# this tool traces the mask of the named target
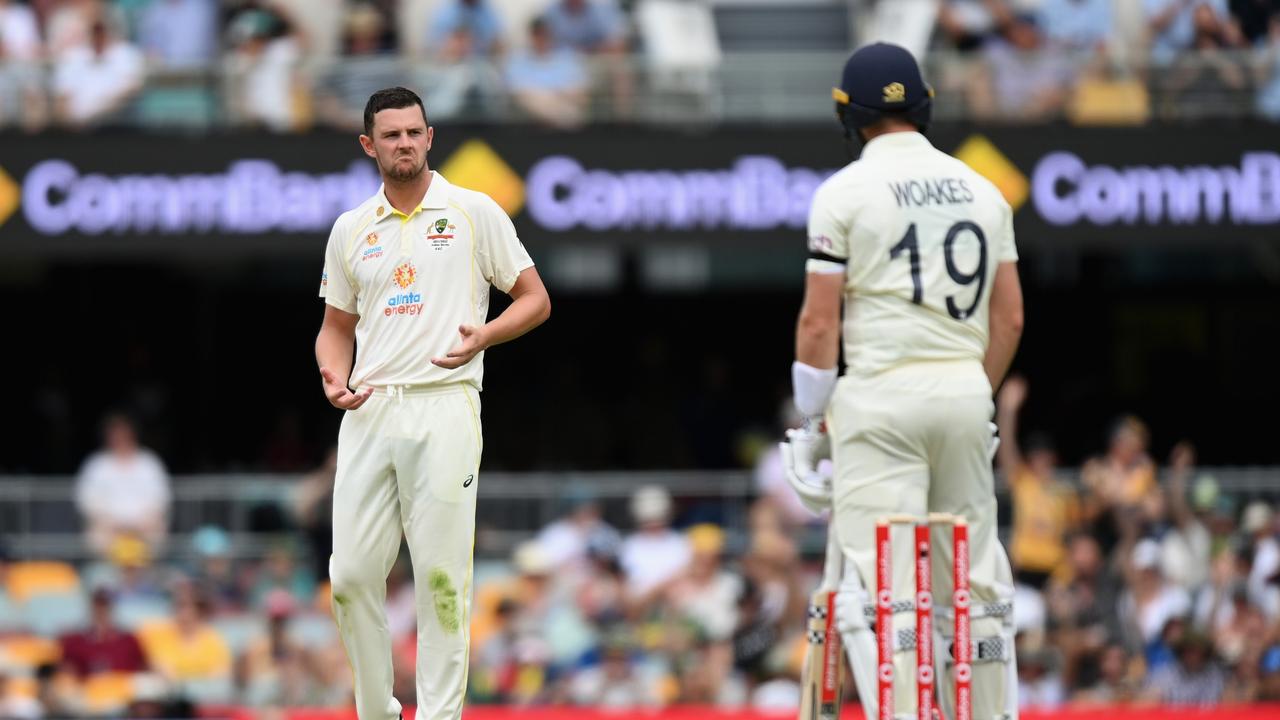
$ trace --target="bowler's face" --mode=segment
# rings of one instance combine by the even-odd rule
[[[381,172],[387,179],[403,182],[412,180],[422,174],[426,167],[427,155],[431,145],[433,130],[427,126],[421,110],[416,104],[405,108],[385,109],[374,114],[373,137],[362,136],[361,141],[367,154],[376,159]]]

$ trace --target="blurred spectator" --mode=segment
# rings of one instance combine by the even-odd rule
[[[704,636],[715,642],[728,639],[737,625],[737,601],[744,587],[741,578],[723,568],[721,556],[724,548],[724,531],[716,525],[702,524],[688,529],[687,536],[692,555],[688,568],[670,582],[664,593],[664,600],[676,613],[694,624]]]
[[[90,26],[88,43],[68,49],[59,60],[54,74],[55,116],[64,125],[77,129],[107,124],[120,120],[128,105],[142,88],[145,72],[144,56],[137,47],[116,36],[105,20],[97,19]]]
[[[14,0],[0,0],[0,62],[6,63],[19,62],[29,62],[39,59],[41,48],[41,40],[36,15],[29,7]]]
[[[1209,573],[1212,537],[1204,520],[1217,497],[1202,491],[1193,498],[1188,497],[1187,481],[1195,461],[1194,447],[1184,442],[1175,446],[1170,457],[1170,473],[1167,491],[1169,514],[1173,525],[1161,540],[1163,573],[1171,580],[1190,592],[1202,585],[1208,578]]]
[[[1192,632],[1184,635],[1175,648],[1176,661],[1158,669],[1151,673],[1142,695],[1149,701],[1178,706],[1191,705],[1205,707],[1215,705],[1221,700],[1224,692],[1226,679],[1222,669],[1213,661],[1212,650],[1208,637]]]
[[[1144,0],[1151,37],[1151,60],[1160,65],[1170,64],[1182,53],[1194,45],[1198,34],[1221,38],[1224,45],[1239,45],[1238,29],[1229,21],[1227,0]]]
[[[193,576],[203,596],[209,598],[213,613],[218,614],[243,610],[245,603],[244,593],[231,553],[231,541],[225,530],[217,526],[207,525],[198,529],[192,536],[191,542],[197,564]]]
[[[477,645],[476,658],[483,669],[477,678],[477,692],[487,699],[503,703],[525,704],[548,701],[552,696],[556,670],[577,662],[591,641],[577,609],[559,590],[551,563],[537,541],[527,541],[516,548],[512,560],[519,577],[500,591],[489,627]]]
[[[435,118],[452,118],[470,111],[491,107],[505,98],[501,77],[491,57],[477,47],[477,42],[483,43],[485,39],[474,36],[469,24],[456,25],[442,45],[434,48],[436,63],[426,95],[425,103],[429,113]]]
[[[1207,3],[1201,1],[1192,11],[1192,31],[1191,48],[1195,52],[1184,52],[1176,57],[1164,79],[1163,111],[1167,115],[1190,118],[1196,117],[1207,98],[1216,103],[1224,103],[1239,96],[1239,92],[1246,87],[1247,81],[1245,70],[1236,54],[1229,52],[1230,48],[1240,44],[1234,26],[1230,24]]]
[[[1002,0],[941,0],[938,11],[938,26],[949,45],[962,52],[976,49],[982,46],[999,27],[1011,21],[1012,13],[1008,5]]]
[[[194,585],[182,582],[174,590],[174,614],[172,620],[165,620],[143,627],[139,633],[149,664],[171,681],[226,681],[229,690],[232,667],[231,651],[223,637],[208,622],[210,607],[207,598],[200,595]]]
[[[1106,455],[1088,460],[1080,472],[1085,491],[1082,512],[1083,520],[1088,524],[1088,530],[1101,544],[1104,554],[1110,554],[1117,542],[1121,531],[1139,521],[1142,504],[1156,489],[1154,464],[1146,452],[1149,436],[1146,425],[1135,416],[1124,416],[1113,425],[1109,437],[1109,446]]]
[[[617,559],[617,555],[620,539],[598,536],[588,541],[587,554],[587,569],[574,590],[576,603],[586,619],[602,629],[623,621],[626,607],[625,577]]]
[[[1047,438],[1036,437],[1028,443],[1025,456],[1018,440],[1018,416],[1028,394],[1028,383],[1020,376],[1013,376],[1006,380],[998,395],[996,421],[1001,430],[1002,441],[998,449],[997,464],[1009,484],[1014,504],[1012,537],[1010,545],[1011,562],[1019,581],[1041,590],[1066,556],[1065,538],[1074,521],[1075,509],[1074,497],[1070,488],[1056,482],[1057,455]]]
[[[970,93],[970,104],[973,112],[982,117],[1031,121],[1044,121],[1057,115],[1062,109],[1073,73],[1069,60],[1058,53],[1045,52],[1045,41],[1041,30],[1030,16],[1018,16],[1001,25],[999,34],[991,36],[983,46],[984,72],[976,74]]]
[[[43,27],[49,56],[56,61],[61,59],[66,52],[89,44],[91,39],[91,26],[98,21],[118,21],[122,19],[114,6],[107,7],[101,0],[50,0],[42,14],[45,20]],[[123,28],[125,24],[121,23],[116,28]]]
[[[402,72],[395,60],[388,58],[382,44],[386,20],[377,8],[368,4],[358,4],[349,9],[345,18],[342,45],[342,57],[334,64],[316,88],[318,112],[322,121],[334,128],[350,131],[363,131],[363,111],[369,97],[379,89],[397,85],[401,80]]]
[[[231,49],[226,67],[233,81],[233,88],[228,101],[238,119],[252,125],[263,125],[272,131],[281,132],[298,129],[306,118],[299,109],[304,105],[300,96],[302,86],[295,75],[303,50],[303,40],[281,14],[251,5],[233,16],[227,31],[227,39]]]
[[[135,673],[147,670],[147,663],[141,645],[133,634],[116,626],[112,618],[113,604],[113,594],[108,588],[99,588],[93,591],[91,598],[91,623],[88,628],[62,637],[60,641],[62,663],[82,679],[99,673],[110,672]]]
[[[620,550],[619,561],[627,577],[627,591],[633,599],[647,596],[686,567],[691,555],[686,537],[670,528],[672,500],[667,490],[660,486],[650,485],[639,488],[631,498],[631,513],[637,527],[636,531],[626,537]]]
[[[319,467],[306,474],[294,488],[292,505],[294,522],[302,529],[311,552],[311,575],[318,580],[329,579],[329,557],[333,552],[333,483],[338,471],[338,448],[330,447]]]
[[[1046,589],[1045,598],[1048,626],[1052,633],[1052,641],[1062,650],[1065,674],[1070,684],[1074,685],[1082,678],[1087,678],[1091,663],[1106,644],[1120,639],[1120,629],[1116,619],[1116,605],[1123,578],[1109,573],[1097,542],[1086,534],[1076,534],[1069,540],[1066,565],[1052,579]]]
[[[1113,9],[1111,0],[1043,0],[1038,11],[1038,25],[1044,29],[1050,48],[1074,51],[1087,51],[1104,50],[1111,38],[1113,23]]]
[[[315,580],[306,570],[297,564],[295,544],[291,538],[283,538],[270,545],[258,571],[257,580],[251,590],[250,597],[253,608],[263,608],[266,599],[273,590],[279,589],[287,591],[295,598],[310,598],[315,590]]]
[[[1183,589],[1167,581],[1163,576],[1160,565],[1160,549],[1157,541],[1144,537],[1133,546],[1127,565],[1127,585],[1118,601],[1118,612],[1132,646],[1144,648],[1149,654],[1157,650],[1167,623],[1171,620],[1188,615],[1191,609],[1189,597]]]
[[[238,664],[237,673],[245,702],[254,706],[295,706],[311,704],[314,697],[312,693],[310,657],[306,649],[291,639],[287,632],[288,624],[297,609],[294,598],[286,592],[277,590],[268,595],[265,602],[267,625],[266,633],[253,639],[249,644]]]
[[[1249,600],[1264,611],[1272,621],[1280,617],[1280,541],[1277,537],[1275,514],[1270,505],[1264,501],[1255,501],[1246,507],[1241,520],[1241,530],[1248,539],[1250,556],[1252,561],[1248,579]]]
[[[107,565],[97,565],[85,570],[85,583],[92,587],[111,587],[116,604],[122,605],[134,601],[147,603],[166,596],[165,581],[165,568],[152,564],[152,555],[146,542],[135,535],[121,534],[112,541],[106,552]]]
[[[1017,640],[1018,704],[1020,709],[1033,709],[1039,711],[1051,711],[1063,705],[1066,699],[1066,692],[1054,649],[1044,644],[1042,635],[1036,634],[1019,634]]]
[[[546,21],[540,18],[531,22],[529,46],[512,54],[506,63],[505,78],[517,105],[538,122],[560,129],[575,129],[585,124],[588,99],[588,78],[576,50],[569,46],[556,47]]]
[[[655,691],[654,685],[639,677],[632,660],[633,647],[625,634],[620,632],[607,638],[602,648],[600,663],[586,668],[575,675],[570,684],[569,697],[574,704],[588,707],[621,709],[658,706],[662,700]]]
[[[123,415],[110,415],[103,422],[104,447],[87,458],[79,472],[76,489],[76,502],[84,522],[89,546],[99,553],[105,553],[115,539],[123,533],[142,537],[154,550],[161,546],[168,530],[168,515],[171,498],[168,473],[162,461],[150,450],[140,445],[132,422]],[[75,72],[71,67],[64,72]]]
[[[1272,121],[1280,121],[1280,14],[1270,16],[1267,35],[1259,41],[1259,48],[1254,64],[1258,88],[1257,98],[1255,102],[1257,111],[1264,117]]]
[[[1111,644],[1104,648],[1100,655],[1097,680],[1076,693],[1071,700],[1074,705],[1120,705],[1129,703],[1136,699],[1141,688],[1140,663],[1133,663],[1127,650],[1121,644]]]
[[[576,485],[569,489],[567,500],[570,506],[569,514],[551,523],[539,533],[537,540],[548,560],[553,566],[564,569],[576,569],[588,562],[588,554],[592,548],[615,551],[620,541],[619,532],[603,520],[601,506],[586,486]]]
[[[623,17],[611,0],[558,0],[549,7],[543,18],[556,45],[567,46],[585,53],[620,53],[625,51],[625,36],[626,30]]]
[[[158,63],[160,67],[170,70],[202,69],[210,65],[215,58],[218,48],[217,6],[215,0],[154,0],[143,12],[139,34],[139,42],[150,58]]]
[[[596,86],[607,88],[613,110],[618,117],[627,118],[631,116],[634,91],[633,75],[627,63],[627,23],[613,0],[557,0],[544,13],[543,18],[556,45],[569,47],[579,52],[601,58],[591,66],[596,73]],[[706,394],[715,402],[715,393],[709,390]],[[600,75],[604,75],[604,83],[599,82]]]
[[[493,59],[497,57],[502,48],[501,40],[503,31],[501,19],[488,0],[449,0],[437,13],[432,23],[429,46],[436,57],[446,62],[457,62],[468,56]]]

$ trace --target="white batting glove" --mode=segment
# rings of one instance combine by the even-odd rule
[[[993,462],[1001,442],[998,426],[993,422],[988,422],[988,428],[991,435],[988,447],[988,454],[989,462]]]
[[[783,467],[788,481],[805,507],[815,514],[819,514],[831,507],[831,476],[819,469],[820,461],[830,459],[831,454],[830,441],[823,422],[817,418],[807,418],[803,427],[786,431],[785,440],[779,443]]]

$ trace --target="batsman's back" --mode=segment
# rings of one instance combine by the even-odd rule
[[[917,132],[897,132],[878,136],[868,143],[861,157],[825,181],[814,196],[809,225],[810,270],[832,272],[843,265],[845,285],[843,341],[848,373],[866,377],[915,362],[971,360],[981,364],[988,343],[988,304],[998,263],[1017,260],[1010,207],[993,185],[962,162],[938,150]]]

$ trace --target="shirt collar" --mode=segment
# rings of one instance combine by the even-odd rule
[[[407,216],[399,211],[393,208],[385,193],[385,185],[380,185],[376,198],[379,208],[385,210],[375,220],[375,224],[392,217],[398,217],[403,220],[412,219],[420,210],[442,210],[447,208],[451,193],[450,191],[451,185],[439,172],[432,171],[432,178],[427,192],[417,208]]]
[[[918,132],[901,131],[883,134],[876,137],[865,144],[860,157],[862,159],[873,157],[886,152],[892,152],[896,150],[905,150],[925,148],[932,148],[931,144],[925,136]]]

